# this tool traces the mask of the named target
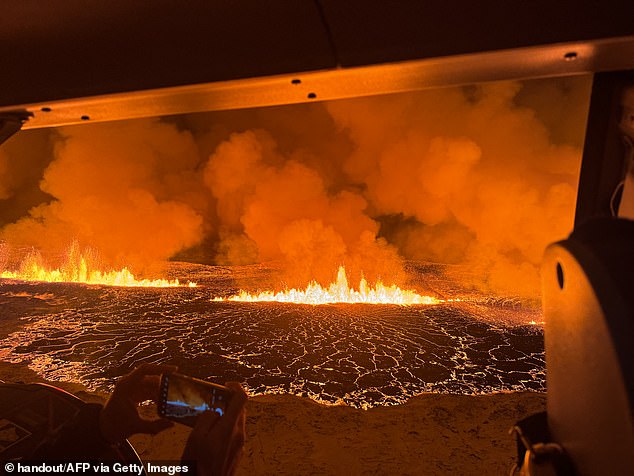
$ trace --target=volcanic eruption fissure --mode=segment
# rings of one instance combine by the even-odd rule
[[[185,284],[176,279],[172,280],[159,278],[155,279],[138,279],[125,267],[119,270],[103,270],[99,264],[96,255],[88,250],[82,252],[77,242],[73,242],[69,248],[62,266],[56,268],[46,267],[41,256],[38,252],[32,252],[22,260],[17,271],[0,271],[0,278],[14,280],[59,283],[74,283],[92,285],[123,287],[139,287],[158,288],[177,287],[181,286],[196,287],[196,282],[189,281]]]
[[[71,281],[173,285],[173,280],[164,280],[159,264],[171,258],[229,266],[272,262],[281,263],[280,281],[268,291],[275,296],[281,285],[304,290],[314,282],[327,291],[340,265],[344,265],[348,282],[408,286],[404,260],[465,265],[470,272],[458,274],[458,288],[535,298],[539,292],[538,263],[546,243],[564,237],[572,222],[582,136],[589,85],[587,78],[564,78],[549,82],[481,84],[476,86],[270,109],[219,112],[185,117],[66,127],[55,131],[26,131],[0,149],[1,240],[11,249],[32,248],[47,256],[60,254],[72,239],[99,252],[104,267],[90,269],[79,261],[75,272],[48,263],[10,268],[5,260],[3,277]]]
[[[249,293],[242,290],[237,294],[228,298],[216,298],[215,301],[258,302],[287,302],[301,304],[321,305],[326,304],[345,303],[413,305],[425,305],[438,304],[444,301],[431,296],[422,296],[411,290],[404,290],[395,285],[386,286],[379,280],[373,287],[362,277],[357,290],[349,286],[345,268],[341,265],[338,270],[336,280],[325,287],[314,281],[308,284],[304,290],[293,289],[276,292],[266,291],[259,293]]]

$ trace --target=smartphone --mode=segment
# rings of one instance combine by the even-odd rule
[[[231,390],[227,387],[176,373],[162,375],[160,386],[160,398],[158,404],[158,412],[160,416],[189,426],[194,427],[199,414],[211,410],[222,416],[225,412],[232,394]]]

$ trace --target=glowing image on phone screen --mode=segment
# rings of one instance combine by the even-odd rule
[[[214,388],[196,384],[195,382],[177,378],[170,378],[167,390],[166,406],[165,410],[166,416],[178,418],[192,417],[209,410],[213,410],[222,416],[225,410],[225,395]]]

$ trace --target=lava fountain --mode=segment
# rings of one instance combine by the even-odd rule
[[[92,260],[82,253],[74,245],[69,249],[66,261],[61,268],[52,268],[44,266],[38,254],[33,254],[24,259],[17,271],[4,271],[0,272],[0,278],[27,281],[62,283],[78,283],[92,285],[100,285],[126,287],[152,287],[161,288],[185,286],[196,287],[196,283],[192,282],[185,284],[180,283],[178,279],[173,280],[161,279],[138,279],[125,267],[120,270],[102,271],[89,264]]]
[[[289,289],[276,293],[269,291],[262,292],[258,294],[251,294],[243,290],[236,295],[226,298],[215,298],[216,301],[263,302],[278,302],[317,305],[340,303],[387,304],[402,305],[428,305],[439,304],[445,301],[431,296],[422,296],[411,290],[404,290],[395,285],[386,286],[379,280],[374,287],[370,287],[364,277],[360,281],[358,290],[349,287],[345,267],[339,266],[336,281],[325,287],[314,281],[308,284],[304,290]]]

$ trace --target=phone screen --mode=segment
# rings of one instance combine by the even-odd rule
[[[231,393],[226,387],[178,374],[163,375],[161,386],[161,401],[159,407],[159,411],[162,416],[175,420],[190,426],[194,426],[196,418],[199,414],[209,410],[214,411],[220,415],[224,415]]]

